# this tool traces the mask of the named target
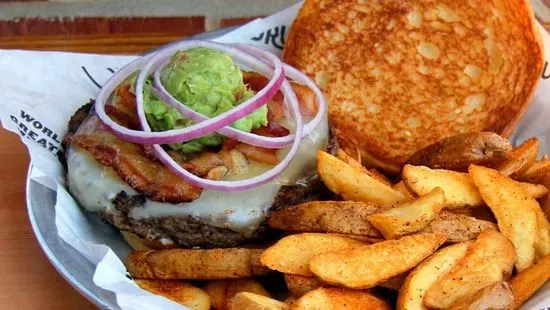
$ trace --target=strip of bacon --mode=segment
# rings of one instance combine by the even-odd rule
[[[274,149],[270,149],[258,147],[242,143],[239,143],[234,147],[239,151],[244,154],[247,159],[266,164],[270,165],[274,165],[278,164],[280,160],[277,155],[277,151]]]
[[[71,143],[88,151],[92,154],[94,158],[104,165],[113,168],[118,175],[133,188],[153,200],[164,202],[176,203],[193,201],[200,196],[202,189],[189,184],[166,168],[161,162],[151,159],[145,155],[141,146],[121,140],[109,132],[107,130],[96,116],[91,116],[81,127],[77,133],[72,139]]]

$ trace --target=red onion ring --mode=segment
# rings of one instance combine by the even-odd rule
[[[259,147],[277,149],[291,145],[294,139],[294,134],[290,134],[282,137],[267,137],[251,133],[244,132],[228,126],[216,131],[220,134],[245,143]],[[307,86],[313,91],[317,98],[317,113],[314,118],[305,125],[302,135],[303,138],[311,134],[323,119],[326,113],[327,105],[322,93],[315,83],[306,75],[300,72],[296,69],[286,64],[283,64],[286,76],[299,83]],[[208,119],[207,117],[197,112],[182,104],[165,89],[160,79],[160,74],[166,65],[165,62],[155,70],[153,76],[154,85],[153,92],[164,102],[177,110],[184,116],[198,122]],[[261,62],[257,67],[269,65],[271,69],[278,58],[272,54],[255,47],[242,44],[238,45],[233,45],[258,58]]]
[[[202,188],[223,191],[233,191],[246,190],[269,182],[281,173],[289,164],[298,150],[303,133],[303,126],[298,101],[294,92],[285,77],[282,63],[274,56],[265,56],[263,61],[259,62],[257,58],[235,48],[205,41],[192,41],[171,46],[149,56],[141,58],[124,67],[107,82],[101,90],[96,100],[95,110],[98,116],[106,126],[121,138],[134,143],[151,144],[158,159],[177,175],[182,177],[191,184]],[[249,67],[267,76],[272,77],[267,86],[259,92],[251,99],[229,111],[211,119],[204,120],[199,123],[184,129],[161,132],[152,132],[146,119],[143,107],[143,86],[148,75],[155,64],[166,61],[170,54],[176,51],[195,47],[206,47],[224,51]],[[296,129],[293,138],[291,148],[281,162],[271,169],[259,175],[249,179],[237,181],[217,181],[204,179],[197,176],[184,169],[167,154],[160,144],[187,141],[218,130],[247,115],[268,102],[279,89],[280,87],[285,97],[286,106],[290,109],[291,115]],[[109,118],[104,109],[108,98],[118,85],[139,69],[140,71],[136,83],[136,102],[138,117],[143,131],[130,130],[117,124]],[[266,65],[265,60],[272,61],[272,66]]]
[[[275,69],[267,71],[261,69],[265,66],[259,66],[256,58],[232,46],[206,41],[196,41],[185,41],[160,50],[148,57],[139,59],[124,68],[106,83],[96,99],[95,107],[96,113],[105,126],[119,137],[130,142],[142,144],[164,144],[184,142],[197,138],[216,131],[248,115],[263,105],[267,104],[280,88],[285,78],[282,63],[277,59],[273,64]],[[108,97],[116,87],[132,73],[136,71],[145,63],[138,76],[136,83],[136,101],[138,116],[143,119],[145,115],[143,108],[143,85],[153,65],[160,62],[164,62],[170,56],[177,51],[185,50],[198,47],[204,47],[223,51],[239,62],[271,78],[268,84],[251,98],[230,110],[217,116],[185,128],[167,131],[155,132],[132,130],[119,125],[110,118],[105,111],[106,102]],[[128,68],[137,69],[131,72]]]

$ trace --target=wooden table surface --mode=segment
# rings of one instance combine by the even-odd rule
[[[26,210],[25,193],[25,183],[29,160],[27,151],[17,135],[0,128],[0,131],[0,209],[0,308],[5,309],[93,309],[97,308],[75,290],[57,273],[40,248],[32,231]],[[180,38],[175,35],[155,35],[121,36],[38,37],[0,38],[0,49],[7,48],[41,50],[53,50],[104,53],[138,54],[157,46]]]

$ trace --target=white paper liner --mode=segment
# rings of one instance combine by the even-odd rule
[[[91,223],[66,189],[64,171],[55,155],[66,132],[67,122],[77,108],[97,95],[99,87],[117,70],[137,56],[117,56],[56,52],[41,52],[10,50],[0,50],[0,117],[3,127],[20,135],[23,143],[28,147],[34,169],[30,178],[57,192],[56,216],[55,221],[59,236],[97,266],[93,279],[94,283],[100,287],[115,293],[118,305],[124,309],[187,309],[182,306],[162,297],[150,293],[141,289],[126,277],[126,270],[121,260],[125,258],[129,250],[128,246],[122,243],[105,245],[96,233],[97,227]],[[232,32],[218,38],[214,41],[229,43],[245,43],[252,44],[279,54],[301,2],[287,9],[266,18],[257,19]],[[546,68],[532,104],[517,128],[511,140],[517,143],[534,136],[541,139],[543,152],[547,152],[550,139],[550,69]],[[548,283],[521,309],[544,309],[550,305],[550,284]],[[544,38],[546,55],[550,55],[550,39],[548,33],[540,26]]]

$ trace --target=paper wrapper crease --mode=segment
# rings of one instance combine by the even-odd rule
[[[97,266],[93,280],[95,284],[116,294],[118,305],[123,309],[184,309],[186,308],[162,297],[151,294],[141,289],[126,277],[126,270],[122,261],[129,252],[129,247],[122,242],[106,245],[101,235],[96,233],[96,223],[91,223],[66,189],[64,171],[57,157],[61,151],[60,143],[65,134],[68,121],[78,107],[97,95],[100,86],[121,67],[133,60],[137,56],[112,56],[55,52],[44,52],[0,50],[0,117],[3,127],[20,135],[22,141],[28,147],[33,167],[31,178],[57,192],[55,223],[60,237]],[[242,27],[214,40],[219,42],[252,44],[275,53],[280,54],[292,23],[300,7],[300,3],[269,17],[255,20]],[[547,153],[550,142],[550,70],[546,67],[532,104],[517,128],[511,140],[517,144],[530,137],[538,137],[541,141],[542,151]],[[550,306],[550,284],[548,284],[522,308],[524,309],[542,309]],[[539,27],[544,39],[547,60],[550,55],[550,37],[544,29]]]

